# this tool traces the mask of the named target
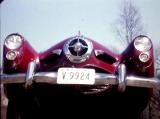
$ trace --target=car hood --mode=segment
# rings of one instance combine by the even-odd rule
[[[94,68],[98,72],[116,73],[117,67],[120,62],[121,58],[121,55],[111,52],[110,50],[99,43],[89,38],[82,36],[76,36],[65,39],[57,44],[52,46],[52,47],[45,51],[40,53],[39,56],[40,60],[41,68],[40,70],[45,71],[54,71],[61,67],[68,67],[87,68]]]

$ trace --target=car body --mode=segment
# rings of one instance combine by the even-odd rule
[[[154,78],[154,67],[153,46],[151,41],[148,37],[143,35],[137,36],[121,54],[114,53],[99,43],[80,34],[63,40],[45,51],[40,53],[36,52],[25,38],[21,34],[15,33],[7,36],[4,43],[3,54],[3,67],[2,82],[5,88],[6,94],[9,100],[8,113],[8,119],[15,117],[15,118],[32,118],[30,117],[39,118],[44,118],[50,112],[53,117],[51,110],[55,107],[55,101],[57,98],[60,102],[58,107],[61,105],[66,105],[62,107],[67,110],[67,108],[70,104],[82,106],[83,104],[83,109],[86,110],[94,105],[99,106],[106,105],[109,113],[116,109],[124,116],[123,112],[127,112],[135,116],[139,115],[147,105],[152,93],[152,88],[160,86],[159,80]],[[82,104],[76,103],[69,101],[70,98],[74,99],[79,96],[86,97]],[[99,97],[99,102],[90,103],[91,97]],[[68,104],[61,100],[61,97],[64,97]],[[102,102],[105,98],[106,103]],[[86,107],[83,103],[89,105]],[[47,113],[45,116],[41,113]],[[101,101],[100,102],[100,97],[103,97]],[[17,106],[17,109],[13,108]],[[16,117],[15,114],[19,115]]]

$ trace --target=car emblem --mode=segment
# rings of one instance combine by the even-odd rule
[[[72,62],[77,63],[81,63],[87,60],[89,57],[92,51],[93,47],[92,48],[92,43],[86,38],[85,38],[82,36],[77,36],[75,37],[74,37],[67,41],[65,45],[64,46],[64,51],[67,58]]]
[[[83,45],[79,42],[77,42],[74,46],[74,51],[78,53],[79,52],[82,50]]]

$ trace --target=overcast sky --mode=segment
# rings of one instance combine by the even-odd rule
[[[118,16],[120,7],[122,0],[5,0],[1,4],[1,45],[6,36],[12,33],[18,33],[22,34],[37,51],[42,51],[47,49],[56,43],[60,41],[69,37],[77,35],[79,30],[80,30],[83,35],[97,41],[102,44],[108,47],[113,47],[120,50],[120,52],[124,50],[124,46],[121,43],[117,38],[113,32],[113,25]],[[153,40],[154,45],[160,45],[160,0],[133,0],[134,4],[138,7],[140,12],[142,16],[142,20],[144,25],[145,31],[147,31],[147,35]]]

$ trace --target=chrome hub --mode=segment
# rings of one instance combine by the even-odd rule
[[[87,60],[91,54],[93,49],[92,43],[86,38],[85,38],[82,36],[78,36],[74,37],[67,41],[64,46],[64,52],[67,58],[72,62],[77,63],[81,63]]]

